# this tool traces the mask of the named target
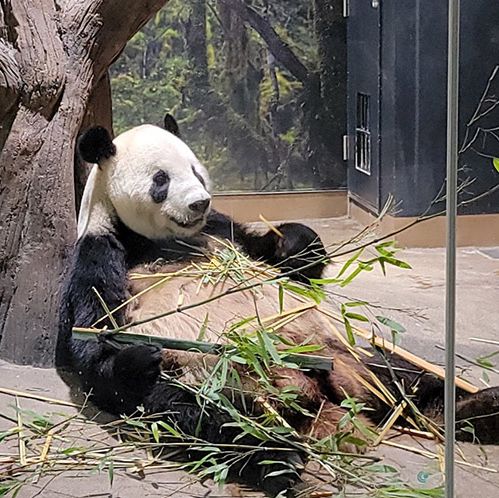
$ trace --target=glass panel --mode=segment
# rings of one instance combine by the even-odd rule
[[[273,2],[258,0],[251,2],[217,2],[172,0],[133,38],[111,69],[114,121],[116,134],[140,123],[161,123],[167,110],[179,121],[183,137],[207,166],[217,191],[269,191],[337,188],[346,186],[346,164],[343,158],[343,136],[346,132],[346,22],[341,10],[330,10],[327,2],[317,2],[315,7],[309,2]]]

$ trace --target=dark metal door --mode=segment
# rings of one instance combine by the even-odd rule
[[[380,42],[381,0],[348,0],[348,33],[347,37],[348,65],[348,96],[347,101],[348,113],[348,185],[351,197],[366,207],[378,213],[380,208],[379,178],[380,160],[380,57],[381,47]]]

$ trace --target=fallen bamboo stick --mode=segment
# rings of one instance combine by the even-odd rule
[[[18,425],[18,434],[19,460],[21,465],[26,465],[26,442],[24,438],[22,417],[21,408],[19,403],[19,399],[16,395],[15,401],[16,400],[17,421]]]
[[[378,436],[372,446],[378,446],[385,438],[385,437],[397,420],[407,406],[407,402],[404,400],[398,404],[392,412],[390,416],[378,433]]]
[[[476,342],[488,344],[492,345],[499,346],[499,341],[495,340],[479,338],[472,337],[470,340]]]
[[[284,236],[281,231],[280,231],[270,222],[261,214],[260,213],[259,218],[271,231],[272,231],[277,234],[280,238],[284,238]]]
[[[7,388],[0,387],[0,394],[4,394],[12,396],[16,396],[24,398],[31,399],[53,404],[64,406],[78,408],[82,406],[74,403],[56,399],[42,396],[20,391],[15,390]]]
[[[402,434],[404,434],[420,438],[422,438],[430,440],[435,440],[435,434],[429,431],[424,431],[407,427],[399,426],[394,424],[393,429]]]

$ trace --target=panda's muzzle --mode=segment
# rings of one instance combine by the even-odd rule
[[[173,217],[169,217],[173,222],[183,228],[192,228],[201,224],[206,221],[206,214],[208,211],[211,203],[211,199],[204,199],[206,200],[197,201],[189,205],[189,209],[190,209],[192,213],[197,215],[196,217],[188,221],[181,221]]]
[[[203,216],[199,217],[192,221],[188,222],[182,222],[171,217],[170,218],[174,223],[183,228],[192,228],[198,225],[205,220]]]
[[[197,214],[199,214],[204,215],[204,214],[207,210],[210,204],[210,199],[208,198],[209,199],[205,199],[198,201],[192,203],[188,206],[190,210]]]

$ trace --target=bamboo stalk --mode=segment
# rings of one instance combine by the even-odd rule
[[[133,301],[145,294],[153,289],[158,287],[172,278],[171,276],[167,276],[162,278],[136,294],[129,298],[114,309],[110,311],[111,316],[112,315],[129,304]],[[104,315],[92,324],[93,328],[95,326],[106,318],[107,318],[107,315]]]
[[[330,320],[326,320],[331,329],[338,339],[351,354],[355,358],[357,362],[361,362],[360,355],[357,353],[362,353],[364,356],[371,357],[373,356],[373,354],[361,347],[353,348],[348,342],[344,336]]]
[[[470,340],[475,342],[484,343],[492,345],[499,346],[499,341],[495,340],[479,338],[472,337]]]
[[[142,343],[152,344],[164,349],[199,352],[199,353],[219,355],[234,349],[234,346],[229,345],[208,343],[209,342],[180,340],[160,337],[143,334],[137,334],[126,332],[121,332],[117,333],[113,333],[109,336],[110,340],[124,344],[144,344]],[[302,368],[310,368],[328,371],[332,370],[333,366],[333,360],[331,357],[303,354],[295,354],[291,353],[283,356],[283,360],[295,363]],[[73,330],[73,337],[80,340],[98,340],[98,337],[101,332],[91,329],[74,327]]]
[[[271,223],[261,214],[260,213],[259,218],[271,231],[272,231],[277,234],[280,238],[284,238],[284,236],[281,231],[280,231]]]
[[[396,421],[403,412],[407,405],[407,403],[404,399],[402,402],[397,405],[397,406],[392,412],[390,416],[383,426],[379,432],[377,437],[373,444],[374,446],[378,446],[382,442],[389,431],[395,423]]]
[[[435,440],[435,436],[432,432],[419,430],[407,427],[398,426],[394,426],[394,430],[395,430],[402,434],[405,434],[420,438],[422,438],[430,440]]]
[[[262,319],[262,323],[266,323],[276,319],[280,319],[291,315],[317,307],[317,304],[314,302],[307,302],[307,303],[285,311],[266,317]]]

